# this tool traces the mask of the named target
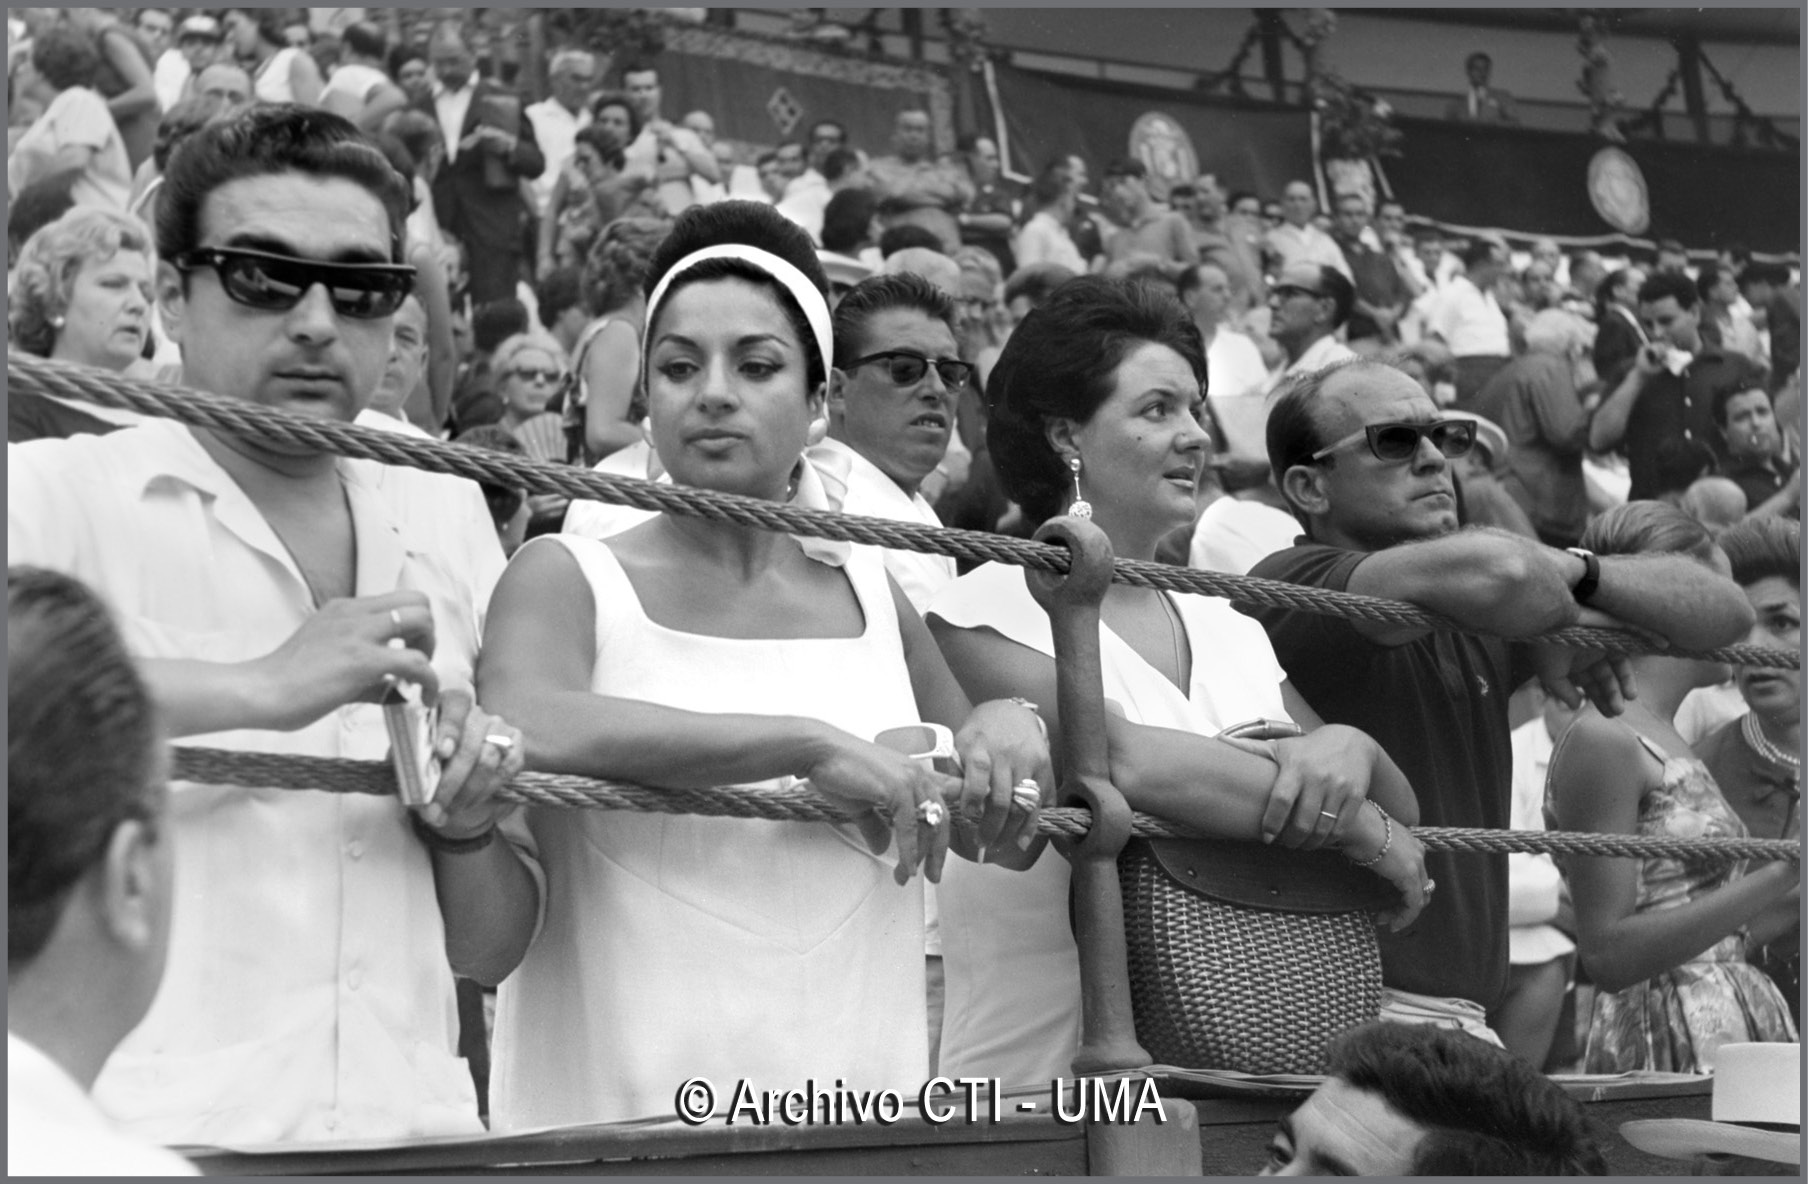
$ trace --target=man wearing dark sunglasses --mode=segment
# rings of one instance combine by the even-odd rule
[[[1604,661],[1599,653],[1508,642],[1572,624],[1629,623],[1691,650],[1719,646],[1741,638],[1752,616],[1738,587],[1688,558],[1656,555],[1594,557],[1493,529],[1461,528],[1451,463],[1475,445],[1475,422],[1444,417],[1420,385],[1397,368],[1376,361],[1353,360],[1298,377],[1277,400],[1266,429],[1273,476],[1304,531],[1296,546],[1261,560],[1250,575],[1410,602],[1480,633],[1438,631],[1275,608],[1250,610],[1266,627],[1288,677],[1326,720],[1370,731],[1409,776],[1426,825],[1506,828],[1511,803],[1508,696],[1533,676],[1572,708],[1586,695],[1608,714],[1620,712],[1631,689],[1625,660]],[[1385,1018],[1443,1023],[1492,1039],[1487,1016],[1502,998],[1507,970],[1506,858],[1432,852],[1426,869],[1438,891],[1412,927],[1382,937]]]
[[[828,438],[810,452],[831,492],[845,485],[844,512],[939,525],[940,521],[919,488],[944,458],[953,432],[958,398],[973,380],[973,367],[957,358],[954,301],[945,291],[912,271],[872,277],[853,287],[837,306],[833,319],[837,359],[831,375],[827,406]],[[956,576],[952,559],[906,551],[887,551],[886,566],[920,612],[938,589]]]
[[[466,788],[485,794],[520,765],[518,732],[474,707],[469,688],[481,614],[501,561],[479,494],[476,505],[493,564],[481,573],[473,560],[481,535],[451,553],[451,513],[440,475],[342,458],[300,441],[260,440],[158,419],[112,434],[20,445],[9,451],[8,564],[35,564],[81,577],[111,602],[171,737],[207,734],[207,744],[233,749],[375,759],[392,749],[381,700],[406,688],[438,704],[438,724],[422,724],[422,746],[444,761],[435,801],[416,817],[394,799],[176,783],[170,825],[183,886],[163,986],[148,1016],[107,1063],[94,1088],[102,1106],[138,1135],[169,1144],[412,1136],[480,1132],[471,1081],[449,1041],[457,1016],[435,888],[436,861],[480,861],[502,853],[482,819],[445,828],[446,808]],[[402,179],[346,119],[297,105],[262,105],[200,130],[169,163],[160,222],[158,296],[166,330],[181,349],[186,383],[219,396],[320,421],[345,424],[369,404],[386,367],[395,312],[408,293],[412,270],[398,265],[408,196]],[[416,742],[404,731],[398,757]]]

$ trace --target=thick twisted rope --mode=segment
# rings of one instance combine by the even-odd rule
[[[14,391],[80,399],[242,436],[460,476],[479,481],[662,512],[712,518],[749,527],[980,561],[994,561],[1063,573],[1069,569],[1065,548],[981,532],[927,526],[795,507],[742,496],[595,473],[584,469],[327,421],[11,351],[8,358],[8,381]],[[1229,598],[1247,604],[1452,632],[1466,632],[1453,622],[1403,602],[1309,588],[1284,582],[1119,558],[1113,580],[1140,587]],[[1572,626],[1534,640],[1623,654],[1653,652],[1655,639],[1627,631]],[[1675,656],[1781,669],[1800,669],[1800,653],[1738,644],[1706,652],[1662,651]]]
[[[673,789],[542,773],[522,773],[499,793],[499,798],[524,805],[829,823],[853,820],[855,812],[802,785],[788,789],[745,787]],[[1426,849],[1490,853],[1529,852],[1632,857],[1685,857],[1696,860],[1799,860],[1801,847],[1797,841],[1716,838],[1686,839],[1566,832],[1541,832],[1426,827],[1412,829]],[[174,750],[174,777],[190,781],[386,796],[396,795],[393,769],[385,762],[231,751],[177,745]],[[1079,840],[1090,827],[1090,812],[1082,808],[1051,808],[1040,813],[1040,833]],[[1195,838],[1199,833],[1141,813],[1136,815],[1132,834],[1154,838]]]

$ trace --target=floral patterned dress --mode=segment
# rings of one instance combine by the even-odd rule
[[[1710,1073],[1719,1047],[1729,1043],[1798,1040],[1784,1000],[1771,979],[1744,959],[1742,933],[1733,933],[1680,966],[1622,990],[1595,994],[1586,1046],[1584,1072],[1615,1073],[1635,1070]],[[1722,795],[1705,765],[1699,759],[1670,757],[1643,735],[1639,740],[1663,766],[1661,781],[1639,804],[1638,835],[1686,838],[1747,837],[1747,828]],[[1641,861],[1635,906],[1639,912],[1677,908],[1745,874],[1746,864],[1661,857]]]

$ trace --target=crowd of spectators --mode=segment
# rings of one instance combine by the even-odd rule
[[[1213,172],[1171,184],[1139,160],[1061,155],[1018,179],[983,132],[939,145],[930,111],[907,104],[880,145],[823,116],[771,146],[728,141],[647,63],[558,49],[537,102],[490,74],[451,20],[402,46],[365,21],[323,37],[278,9],[14,10],[9,66],[10,348],[325,417],[600,471],[906,521],[1021,535],[1083,506],[1120,554],[1408,600],[1493,637],[1432,633],[1115,587],[1106,603],[1113,776],[1135,806],[1225,837],[1338,848],[1400,892],[1383,944],[1387,1020],[1464,1029],[1538,1069],[1710,1071],[1720,1044],[1796,1038],[1799,892],[1790,866],[1584,865],[1421,852],[1401,823],[1789,837],[1799,835],[1799,674],[1644,656],[1632,662],[1510,641],[1576,622],[1635,625],[1684,649],[1750,640],[1800,649],[1800,282],[1788,266],[1661,241],[1652,259],[1446,232],[1383,197],[1289,181],[1277,196],[1229,192]],[[132,850],[93,872],[174,858],[185,885],[171,933],[139,935],[126,969],[168,941],[164,989],[91,1002],[145,1023],[100,1025],[68,1072],[135,1134],[162,1144],[420,1136],[476,1131],[490,1084],[453,1054],[489,1044],[476,984],[502,985],[494,1115],[503,1126],[637,1116],[744,1044],[734,1026],[761,1012],[775,1031],[739,1073],[818,1065],[896,1085],[931,1069],[1027,1082],[1064,1073],[1078,1040],[1079,991],[1063,861],[1025,823],[1052,801],[1053,645],[1017,569],[893,551],[866,557],[756,532],[265,445],[18,390],[9,403],[9,561],[79,576],[116,615],[128,650],[164,733],[243,749],[375,757],[389,744],[377,698],[399,681],[438,690],[443,805],[413,814],[392,803],[190,785],[133,812]],[[803,779],[874,814],[839,840],[808,824],[739,847],[745,823],[510,812],[493,795],[522,766],[676,786]],[[918,716],[945,725],[976,778],[943,784],[869,740]],[[1479,54],[1457,119],[1512,119]],[[1250,716],[1298,726],[1260,758],[1217,735]],[[135,733],[111,777],[134,798],[161,776]],[[822,932],[808,959],[762,927],[791,910]],[[12,908],[48,891],[14,845]],[[901,884],[920,866],[940,890],[884,892],[891,843]],[[1599,1167],[1563,1116],[1565,1169]],[[54,1018],[11,1040],[23,1038],[58,1060]],[[1276,1160],[1303,1159],[1312,1103]],[[619,1010],[622,1029],[586,1028],[592,1009]]]

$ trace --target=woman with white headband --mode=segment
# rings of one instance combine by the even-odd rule
[[[779,822],[641,813],[533,809],[507,818],[505,842],[491,842],[506,808],[478,799],[455,799],[443,834],[470,837],[435,856],[455,970],[501,988],[494,1041],[491,1114],[498,1129],[625,1119],[708,1105],[697,1093],[675,1101],[681,1082],[708,1078],[724,1111],[737,1079],[782,1088],[843,1081],[850,1090],[915,1092],[928,1075],[921,892],[907,882],[918,867],[936,880],[948,844],[1020,853],[1032,836],[1049,754],[1036,712],[1007,700],[972,707],[875,550],[777,534],[700,517],[663,514],[604,542],[565,535],[533,541],[516,555],[492,599],[477,678],[482,701],[522,720],[531,768],[678,788],[809,780],[819,792],[859,812],[856,824]],[[824,279],[807,236],[764,204],[725,202],[685,212],[649,267],[643,359],[654,447],[677,485],[822,506],[819,480],[800,455],[824,429],[825,372],[833,355]],[[965,773],[951,777],[871,738],[925,719],[951,728]]]

